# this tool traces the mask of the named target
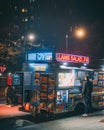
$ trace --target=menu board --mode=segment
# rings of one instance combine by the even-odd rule
[[[34,73],[33,78],[33,86],[34,84],[33,89],[31,101],[31,104],[38,104],[39,106],[40,100],[40,71],[39,73],[38,71]]]
[[[39,86],[40,84],[40,73],[36,72],[35,74],[34,72],[34,84],[35,86]]]
[[[98,86],[104,88],[104,73],[102,72],[100,73],[99,71],[98,78]]]
[[[47,109],[48,107],[48,111],[49,110],[53,111],[55,103],[55,80],[53,75],[47,74],[41,74],[40,79],[40,108],[46,109],[45,108]]]
[[[93,94],[93,99],[94,103],[93,101],[94,107],[97,107],[104,108],[104,72],[98,72],[97,78],[98,76],[98,83],[97,81],[98,84],[96,88],[95,86],[93,91],[96,92],[94,96]]]
[[[46,105],[47,101],[47,83],[48,79],[47,75],[41,75],[40,80],[40,100],[41,104],[43,101]]]
[[[75,73],[71,72],[67,73],[60,72],[59,74],[58,72],[58,86],[59,88],[70,87],[74,86],[75,77]]]

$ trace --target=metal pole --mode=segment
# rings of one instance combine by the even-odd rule
[[[66,34],[66,53],[68,53],[68,34]]]

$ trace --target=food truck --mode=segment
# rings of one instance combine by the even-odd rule
[[[103,71],[99,72],[92,69],[87,68],[85,65],[89,64],[89,58],[90,57],[77,55],[60,53],[54,53],[51,51],[36,51],[32,52],[27,52],[26,55],[25,63],[23,64],[22,73],[24,74],[23,85],[23,108],[31,112],[33,116],[44,113],[50,114],[54,114],[68,112],[74,111],[79,114],[84,112],[85,106],[82,96],[82,91],[83,85],[85,81],[85,77],[89,75],[90,79],[93,83],[92,103],[92,107],[95,108],[99,109],[104,107],[104,73]]]

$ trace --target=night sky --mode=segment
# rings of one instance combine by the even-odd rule
[[[35,29],[34,27],[33,31],[35,31],[38,35],[38,39],[51,48],[53,47],[57,52],[65,52],[65,41],[66,43],[65,35],[67,34],[70,36],[68,42],[69,43],[68,52],[74,54],[90,56],[93,59],[99,59],[97,58],[103,59],[104,57],[104,0],[35,0],[35,4],[34,8],[36,9],[34,13],[39,17],[38,25],[39,27]],[[15,14],[10,10],[8,10],[8,5],[7,1],[11,2],[15,1],[19,5],[17,6],[22,6],[21,2],[19,2],[23,0],[0,0],[0,18],[1,16],[0,24],[0,28],[1,28],[0,32],[1,36],[5,29],[9,24],[11,22],[15,22],[12,18]],[[87,32],[87,33],[86,37],[82,40],[80,40],[74,37],[72,32],[70,30],[71,27],[75,28],[76,27],[85,27]]]

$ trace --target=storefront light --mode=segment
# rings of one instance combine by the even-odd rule
[[[101,68],[102,71],[104,71],[104,65],[102,65]]]
[[[86,69],[88,67],[84,66],[79,67],[82,69]]]
[[[85,64],[84,62],[84,66],[87,66],[86,62]]]
[[[69,67],[64,65],[60,65],[60,68],[65,69],[78,69],[78,67]]]
[[[104,68],[102,68],[102,71],[104,71]]]
[[[34,67],[36,65],[34,63],[30,63],[29,65],[30,67]]]
[[[13,73],[9,72],[8,75],[11,75]]]
[[[66,62],[64,62],[63,65],[67,66],[69,64]]]

